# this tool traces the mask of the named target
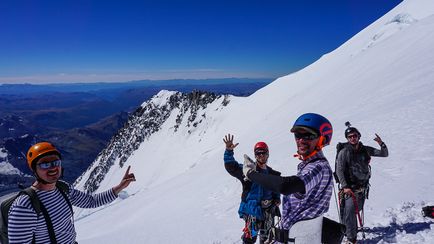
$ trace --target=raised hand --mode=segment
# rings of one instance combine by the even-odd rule
[[[128,167],[124,175],[124,176],[118,186],[113,187],[113,191],[114,191],[116,195],[118,195],[120,191],[121,191],[127,187],[129,186],[129,185],[132,181],[136,181],[135,177],[133,173],[129,173],[131,166],[128,166]]]
[[[383,142],[381,138],[380,138],[378,134],[375,134],[376,138],[372,139],[375,141],[381,146]]]
[[[227,151],[228,150],[234,150],[235,147],[238,146],[239,143],[234,144],[233,142],[234,136],[230,134],[226,135],[223,139],[224,143],[225,143]]]

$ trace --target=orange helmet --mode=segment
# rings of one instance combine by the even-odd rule
[[[32,166],[35,161],[39,158],[44,155],[53,154],[55,154],[61,157],[61,154],[51,143],[47,142],[40,142],[36,144],[32,146],[31,146],[27,153],[27,161],[28,165],[31,170],[35,170]]]

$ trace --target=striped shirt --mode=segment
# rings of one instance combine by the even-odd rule
[[[21,195],[13,203],[9,212],[8,225],[8,235],[10,244],[16,244],[31,243],[34,235],[36,243],[51,243],[46,222],[42,212],[38,216],[31,204],[29,196],[25,195]],[[70,209],[65,199],[61,194],[58,188],[54,190],[48,191],[35,190],[39,199],[46,208],[52,222],[56,238],[58,243],[66,243],[70,244],[75,242],[76,236],[73,214]],[[92,195],[74,189],[70,186],[68,196],[72,205],[83,208],[95,208],[114,201],[117,197],[112,189],[106,191],[98,194]]]
[[[306,192],[305,194],[297,193],[283,196],[282,203],[283,208],[282,215],[282,227],[285,229],[290,229],[293,224],[300,220],[312,219],[317,217],[328,211],[333,188],[332,175],[332,171],[328,162],[321,151],[320,151],[306,161],[302,161],[298,166],[298,171],[297,175],[304,183]]]

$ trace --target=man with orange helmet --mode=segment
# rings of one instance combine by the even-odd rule
[[[129,173],[130,167],[126,170],[125,175],[118,185],[102,193],[91,195],[75,189],[67,183],[59,180],[61,176],[62,170],[61,154],[59,150],[49,142],[40,142],[30,147],[27,153],[27,162],[36,179],[31,187],[39,203],[42,212],[38,214],[34,207],[34,203],[30,196],[25,194],[19,195],[12,204],[8,216],[8,238],[10,244],[17,243],[76,243],[76,235],[72,207],[73,206],[84,208],[95,208],[111,202],[115,200],[120,192],[130,184],[135,178],[133,173]]]
[[[269,190],[283,194],[281,227],[283,228],[282,235],[273,237],[276,241],[287,243],[290,238],[294,238],[296,243],[321,243],[322,225],[322,215],[328,211],[333,186],[332,177],[332,170],[321,149],[330,143],[333,131],[331,123],[326,118],[321,115],[313,113],[308,113],[300,116],[295,122],[290,131],[294,134],[297,150],[296,156],[301,160],[297,168],[298,170],[297,175],[291,176],[278,176],[264,174],[256,169],[255,163],[250,160],[245,160],[243,171],[246,176],[253,182]]]
[[[224,166],[228,173],[240,181],[243,189],[240,206],[238,211],[240,218],[245,219],[245,226],[242,237],[243,243],[255,243],[259,234],[260,243],[264,243],[268,236],[270,230],[273,224],[273,220],[274,216],[279,215],[278,205],[280,204],[280,194],[275,193],[257,184],[247,180],[242,170],[243,166],[234,159],[234,149],[238,144],[233,142],[234,135],[227,134],[223,140],[226,146],[226,149],[224,155]],[[269,150],[268,145],[264,142],[257,142],[253,148],[256,160],[256,170],[264,174],[276,175],[276,176],[280,175],[280,172],[274,170],[267,165],[269,154]]]

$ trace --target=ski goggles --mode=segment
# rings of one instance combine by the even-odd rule
[[[319,137],[318,136],[318,135],[310,133],[302,133],[296,132],[294,133],[295,139],[300,140],[300,139],[309,140],[313,140]]]
[[[38,167],[41,169],[48,169],[56,167],[61,166],[61,160],[59,159],[57,160],[56,160],[49,162],[44,162],[37,164],[37,168]]]

